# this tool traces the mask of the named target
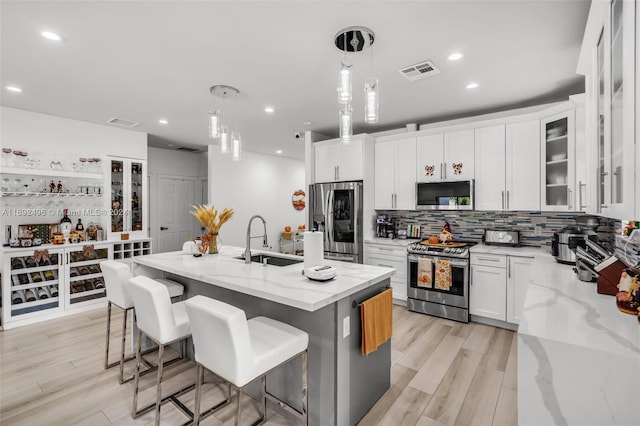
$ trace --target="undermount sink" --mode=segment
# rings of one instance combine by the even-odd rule
[[[265,259],[268,265],[281,266],[287,266],[303,262],[304,261],[302,258],[298,259],[294,259],[283,257],[276,256],[272,254],[256,254],[251,256],[251,262],[264,263]],[[245,260],[244,255],[240,256],[234,258],[244,260]]]

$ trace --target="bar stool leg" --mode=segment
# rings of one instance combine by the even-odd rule
[[[109,344],[110,336],[111,313],[112,309],[112,305],[111,301],[108,301],[107,310],[107,324],[106,335],[105,356],[105,369],[108,369]]]
[[[126,308],[124,311],[122,332],[123,332],[121,347],[120,368],[120,384],[124,384],[124,377],[125,347],[127,328],[127,323],[128,311]]]
[[[237,400],[236,413],[234,426],[239,426],[240,422],[241,410],[241,404],[240,404],[242,393],[242,389],[238,388],[236,394],[237,396]]]
[[[137,403],[139,387],[139,377],[141,357],[142,331],[139,328],[137,332],[136,357],[136,363],[134,379],[134,387],[133,404],[132,417],[135,418],[137,417]]]
[[[196,363],[196,391],[195,398],[194,417],[193,422],[194,426],[198,426],[199,422],[201,403],[201,392],[202,380],[204,373],[203,367],[198,363]]]
[[[263,375],[261,378],[261,400],[260,400],[262,415],[261,422],[264,423],[266,419],[266,401],[267,403],[266,394],[266,376]]]
[[[303,424],[308,426],[308,414],[307,410],[308,398],[308,353],[306,349],[302,354],[302,389],[303,395],[302,416]]]
[[[159,347],[158,364],[157,389],[156,399],[155,416],[156,414],[155,421],[155,425],[159,426],[160,414],[161,400],[162,402],[161,391],[161,387],[163,371],[163,361],[164,351],[165,345],[160,343]]]

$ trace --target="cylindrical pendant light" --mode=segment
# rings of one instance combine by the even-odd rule
[[[353,133],[352,128],[352,109],[350,104],[344,104],[341,108],[339,113],[340,119],[340,134],[341,142],[348,145],[351,141],[351,137]]]
[[[222,107],[209,113],[209,135],[213,138],[220,139],[220,151],[223,155],[231,151],[232,137],[230,127],[226,121],[229,119],[230,115],[227,110],[225,114],[225,103],[227,95],[235,94],[236,121],[234,133],[238,133],[237,120],[237,103],[239,91],[233,87],[225,85],[215,85],[210,88],[210,92],[213,96],[222,98]]]
[[[364,89],[365,93],[365,122],[370,124],[377,123],[379,118],[378,111],[379,108],[378,95],[379,86],[378,79],[374,78],[369,78],[365,80],[365,85]]]
[[[346,62],[346,58],[344,63],[343,61],[340,71],[340,78],[338,90],[338,103],[345,104],[351,102],[352,98],[352,94],[351,73],[350,66]]]
[[[209,112],[209,136],[211,139],[215,139],[219,138],[220,134],[220,122],[219,118],[220,112],[219,110],[214,110],[216,111]]]
[[[227,126],[223,125],[222,127],[221,125],[220,136],[220,152],[224,154],[228,153],[229,151],[229,132]]]
[[[232,135],[232,160],[235,161],[239,161],[241,158],[241,137],[239,133],[235,132]]]

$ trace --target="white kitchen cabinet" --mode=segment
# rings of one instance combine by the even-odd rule
[[[365,243],[365,259],[364,263],[369,265],[395,268],[395,272],[390,278],[394,300],[406,303],[407,297],[407,250],[405,246],[400,245]]]
[[[343,144],[340,139],[334,139],[314,143],[315,161],[315,183],[359,180],[363,180],[363,149],[364,135],[352,136],[350,144]]]
[[[640,160],[636,143],[638,120],[637,106],[638,64],[638,42],[637,33],[639,24],[636,18],[638,5],[633,1],[614,0],[608,1],[592,2],[578,64],[578,73],[585,75],[586,149],[588,153],[588,174],[586,194],[588,212],[617,219],[628,219],[638,213],[640,202],[637,171]]]
[[[534,259],[530,257],[507,256],[507,265],[506,298],[507,304],[506,321],[515,324],[520,324],[521,315],[529,282],[532,276],[532,264]]]
[[[109,205],[105,207],[110,214],[110,222],[108,228],[109,239],[121,239],[123,234],[128,234],[128,237],[146,237],[148,231],[147,227],[149,210],[147,203],[148,197],[148,171],[146,165],[146,160],[110,157]]]
[[[505,268],[500,266],[500,258],[504,258],[504,256],[489,255],[482,254],[475,257],[478,263],[474,264],[474,256],[472,256],[471,273],[471,277],[469,289],[469,314],[501,321],[505,321],[506,317],[506,279],[507,273]],[[495,266],[486,266],[487,259],[493,259],[488,261],[493,263],[495,258]]]
[[[418,136],[417,142],[416,165],[416,176],[418,182],[435,182],[445,180],[469,180],[474,179],[474,129]]]
[[[498,254],[472,253],[471,258],[470,309],[470,314],[476,316],[513,324],[519,324],[527,288],[532,273],[531,266],[533,261],[532,257],[510,256]]]
[[[413,164],[416,153],[416,137],[405,137],[401,139],[375,143],[375,196],[374,204],[376,210],[415,210],[415,183],[416,179],[414,168],[406,166]]]
[[[475,205],[477,210],[540,210],[539,192],[539,120],[531,120],[523,122],[479,128],[475,130]]]
[[[571,109],[541,119],[541,188],[541,211],[576,211],[575,198],[575,111]]]

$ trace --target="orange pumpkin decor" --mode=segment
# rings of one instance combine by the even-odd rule
[[[285,226],[284,229],[284,231],[288,233],[292,231],[290,230],[293,229],[289,226]]]
[[[306,205],[305,199],[306,195],[306,194],[303,190],[299,189],[294,192],[292,196],[292,204],[294,208],[295,209],[299,211],[304,209]]]

